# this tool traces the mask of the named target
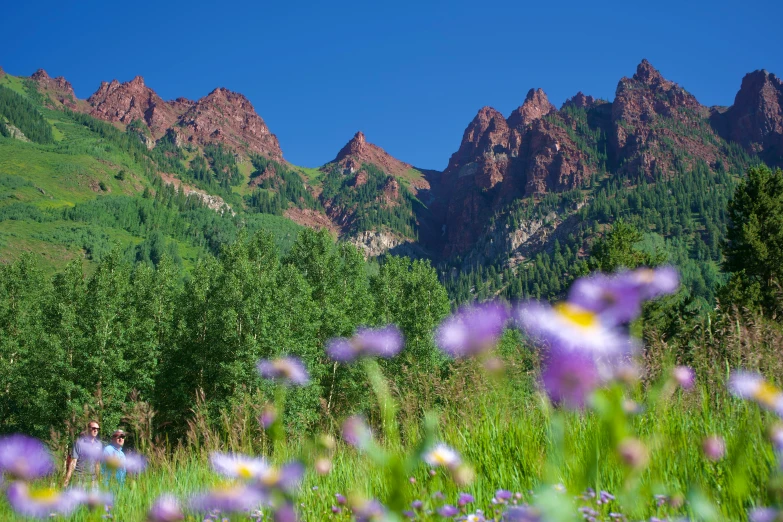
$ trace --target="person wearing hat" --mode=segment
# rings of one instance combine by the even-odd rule
[[[124,483],[126,472],[125,465],[126,457],[123,451],[123,447],[126,436],[125,431],[118,429],[112,433],[110,444],[104,448],[103,453],[102,473],[104,477],[104,484],[108,485],[110,479],[114,479],[120,486]]]

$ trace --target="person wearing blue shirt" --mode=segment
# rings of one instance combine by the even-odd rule
[[[119,485],[124,484],[126,473],[125,465],[126,457],[123,451],[123,447],[126,436],[123,430],[118,429],[112,435],[110,444],[104,448],[103,453],[102,473],[104,478],[104,485],[108,485],[111,478]]]

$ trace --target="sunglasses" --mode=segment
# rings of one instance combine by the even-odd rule
[[[116,436],[112,438],[119,439],[123,439],[123,441],[126,437],[123,435],[119,436]]]
[[[96,431],[99,431],[99,427],[97,427],[92,426],[91,425],[90,430]]]

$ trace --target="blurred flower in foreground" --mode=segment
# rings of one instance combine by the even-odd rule
[[[441,507],[438,511],[439,515],[445,518],[452,517],[456,516],[459,512],[458,508],[454,506],[448,504]]]
[[[555,404],[561,404],[572,409],[581,409],[584,405],[588,396],[593,392],[600,382],[598,372],[594,362],[590,356],[577,352],[567,353],[556,349],[551,351],[546,368],[542,374],[542,380],[546,393]]]
[[[634,438],[627,438],[620,443],[618,447],[618,452],[622,460],[631,468],[640,469],[647,465],[649,458],[648,450],[645,445],[639,440]]]
[[[768,382],[760,375],[756,373],[744,372],[733,372],[729,380],[729,389],[735,395],[742,398],[753,400],[762,406],[775,412],[780,416],[783,416],[783,392]]]
[[[282,505],[278,507],[274,510],[273,519],[276,522],[297,522],[297,517],[296,512],[293,505],[287,502]]]
[[[0,473],[6,473],[12,477],[27,480],[31,480],[45,476],[54,471],[54,465],[51,456],[42,442],[34,438],[19,434],[16,434],[0,438]]]
[[[597,314],[589,310],[568,302],[562,302],[552,306],[543,303],[529,302],[518,307],[515,313],[515,318],[520,327],[537,340],[548,342],[551,346],[570,351],[580,351],[596,356],[615,356],[631,352],[635,346],[631,338],[619,330],[609,327],[602,322]]]
[[[459,454],[447,445],[440,443],[430,450],[426,452],[423,457],[426,463],[434,467],[445,467],[451,469],[455,469],[460,465],[461,461]]]
[[[461,507],[474,502],[474,497],[471,495],[467,493],[460,493],[459,497],[458,498],[458,506],[460,506]]]
[[[503,332],[509,317],[509,313],[505,305],[499,302],[489,302],[478,305],[462,308],[454,314],[446,318],[438,327],[435,333],[436,342],[439,348],[448,355],[456,358],[475,355],[495,346]]]
[[[780,520],[781,512],[773,508],[764,507],[760,508],[756,508],[750,511],[748,515],[749,522],[776,522]]]
[[[726,445],[724,439],[718,435],[714,435],[704,439],[702,446],[703,451],[708,460],[717,461],[723,458],[726,453]]]
[[[258,483],[262,488],[269,489],[279,489],[290,493],[294,491],[299,485],[304,475],[305,469],[304,465],[298,461],[292,461],[280,467],[270,466],[261,472],[257,477]]]
[[[189,506],[193,511],[202,512],[208,512],[213,510],[217,510],[230,513],[248,511],[258,507],[266,498],[265,494],[259,489],[245,485],[227,485],[229,486],[218,487],[206,492],[194,495],[190,500]]]
[[[61,492],[53,489],[31,489],[25,482],[14,482],[8,487],[7,494],[8,502],[14,510],[20,515],[37,518],[49,518],[51,514],[69,515],[72,511],[80,505],[85,494],[83,490],[73,489]]]
[[[384,506],[379,501],[374,499],[370,500],[362,500],[358,499],[352,507],[356,522],[366,522],[383,520],[386,513]]]
[[[158,498],[153,505],[148,515],[147,520],[149,522],[176,522],[184,519],[180,504],[177,498],[172,495],[166,494],[159,497]]]
[[[349,362],[364,356],[376,356],[386,358],[395,357],[402,349],[404,343],[402,333],[396,325],[389,325],[384,327],[372,329],[368,328],[358,328],[353,338],[333,338],[327,344],[326,351],[330,358],[339,362]]]
[[[342,436],[346,443],[359,449],[365,448],[372,440],[372,434],[363,417],[359,416],[352,416],[344,421],[342,428]]]
[[[687,366],[676,366],[672,371],[672,375],[678,385],[687,390],[692,388],[694,384],[695,378],[693,370]]]
[[[126,454],[125,465],[125,469],[127,473],[132,474],[139,474],[146,469],[147,462],[145,457],[137,453],[131,452]]]
[[[259,424],[267,431],[273,424],[277,418],[277,411],[275,407],[271,404],[267,404],[263,409],[261,414],[259,417]]]
[[[611,325],[629,323],[641,313],[641,305],[643,301],[674,292],[679,285],[679,277],[675,268],[668,266],[653,269],[642,268],[631,271],[624,271],[613,275],[597,274],[577,280],[570,288],[568,302],[596,313],[604,323]]]
[[[97,489],[93,489],[89,491],[77,489],[72,490],[73,496],[77,499],[79,503],[87,506],[91,511],[101,507],[110,506],[113,504],[113,495],[109,492],[102,491]]]
[[[285,357],[272,360],[261,360],[257,365],[257,369],[263,378],[279,380],[285,384],[301,385],[306,385],[309,381],[309,376],[302,362],[297,357]]]
[[[540,522],[543,520],[539,514],[533,509],[527,506],[513,506],[508,508],[501,518],[502,522]]]
[[[269,469],[269,465],[263,458],[254,458],[239,454],[226,454],[218,452],[211,453],[210,459],[213,469],[218,473],[228,477],[249,480],[257,479]]]

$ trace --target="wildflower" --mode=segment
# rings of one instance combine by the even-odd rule
[[[607,356],[612,357],[631,352],[635,347],[634,341],[626,334],[603,323],[596,313],[569,302],[562,302],[552,306],[539,303],[529,302],[517,308],[515,318],[518,325],[533,337],[565,351],[579,351],[594,356]]]
[[[454,506],[448,504],[443,506],[438,510],[438,514],[444,518],[448,518],[456,516],[459,512],[458,508]]]
[[[334,514],[339,514],[342,512],[342,508],[333,505],[332,507],[331,505],[331,509]]]
[[[475,477],[475,472],[472,467],[466,464],[460,464],[453,472],[453,478],[455,482],[458,486],[464,486],[468,485],[474,481]]]
[[[346,443],[359,449],[365,448],[372,440],[372,433],[361,416],[351,416],[343,422],[342,431],[342,436]]]
[[[465,522],[486,522],[486,520],[482,513],[480,511],[476,511],[478,512],[472,514],[468,514],[465,518]]]
[[[218,487],[203,493],[197,494],[191,497],[189,504],[190,509],[199,512],[208,512],[213,510],[217,510],[228,513],[248,511],[258,507],[266,498],[265,494],[258,488],[242,484],[243,485],[231,485]]]
[[[317,473],[321,475],[327,475],[331,471],[332,463],[330,459],[322,457],[323,458],[318,458],[315,462],[314,466]]]
[[[512,492],[508,490],[501,489],[497,490],[493,499],[493,502],[498,503],[505,503],[512,498]]]
[[[502,522],[541,522],[542,520],[541,516],[533,509],[527,506],[513,506],[508,508],[501,518]]]
[[[733,394],[741,398],[754,400],[762,406],[773,411],[779,415],[783,415],[783,392],[768,382],[759,374],[747,372],[734,372],[729,379],[729,387]]]
[[[125,463],[125,469],[127,473],[132,474],[139,474],[145,470],[147,463],[145,457],[139,454],[133,452],[129,452],[126,456]]]
[[[606,504],[610,502],[611,501],[615,500],[615,496],[608,492],[604,490],[601,490],[599,494],[599,499],[597,500],[597,504],[601,505],[602,504]]]
[[[724,439],[716,435],[714,435],[704,439],[702,446],[705,456],[710,460],[717,461],[723,458],[726,453],[726,447]]]
[[[598,371],[592,358],[585,354],[577,352],[567,353],[557,349],[551,352],[549,360],[542,376],[543,385],[547,394],[554,403],[564,405],[569,408],[580,409],[584,406],[586,399],[599,385]]]
[[[693,370],[689,367],[685,366],[676,366],[672,371],[673,378],[674,378],[678,385],[687,390],[693,387],[695,378]]]
[[[627,438],[619,444],[618,451],[622,460],[629,466],[637,469],[642,468],[647,464],[649,456],[647,448],[640,440],[632,438]]]
[[[213,469],[218,473],[228,477],[249,480],[258,479],[264,473],[268,471],[270,467],[265,459],[248,457],[240,454],[226,454],[218,452],[212,452],[210,459]]]
[[[345,505],[347,501],[346,497],[339,493],[336,493],[335,496],[337,503],[341,505]]]
[[[445,467],[451,469],[455,469],[460,464],[461,460],[459,454],[445,444],[440,443],[429,451],[425,453],[423,457],[426,463],[434,467]]]
[[[368,522],[372,520],[379,520],[383,518],[386,512],[385,507],[377,500],[373,499],[371,500],[358,501],[357,505],[353,506],[353,510],[356,522]]]
[[[147,521],[150,522],[173,522],[185,519],[184,518],[178,499],[172,495],[165,494],[161,496],[156,500],[148,514]]]
[[[568,302],[595,313],[600,316],[602,321],[609,324],[622,324],[630,322],[640,314],[642,298],[639,286],[631,282],[628,277],[608,276],[601,273],[576,280],[569,291]]]
[[[303,364],[298,358],[292,357],[285,357],[272,360],[261,360],[257,365],[257,369],[263,378],[279,380],[286,384],[290,384],[303,386],[309,382],[309,376]]]
[[[465,506],[466,504],[473,503],[475,499],[474,498],[473,496],[467,493],[460,493],[458,499],[458,506],[461,507]]]
[[[436,330],[436,343],[441,350],[452,357],[456,358],[475,355],[496,345],[504,329],[509,317],[506,306],[498,302],[490,302],[482,304],[463,308],[443,321]]]
[[[279,468],[270,466],[260,472],[257,478],[261,487],[266,489],[270,488],[277,489],[290,493],[297,488],[304,474],[305,469],[303,463],[296,461],[292,461]]]
[[[756,508],[750,511],[748,515],[749,522],[775,522],[780,520],[780,512],[773,508],[764,507],[760,508]]]
[[[353,337],[349,339],[343,338],[335,338],[329,341],[326,350],[329,357],[338,362],[349,362],[363,356],[374,356],[389,358],[398,354],[402,349],[404,343],[402,333],[396,325],[388,325],[384,327],[372,329],[368,328],[359,328]]]
[[[277,412],[275,407],[271,404],[265,405],[259,418],[259,424],[266,430],[270,429],[273,424],[277,418]]]
[[[411,507],[415,510],[419,510],[422,509],[423,506],[423,502],[420,500],[415,500],[411,503]]]
[[[7,499],[14,511],[21,515],[36,518],[49,518],[51,514],[68,515],[81,504],[83,497],[83,491],[75,489],[67,490],[62,492],[50,488],[46,489],[37,489],[31,490],[25,482],[12,482],[7,489]]]
[[[626,277],[633,283],[638,285],[642,299],[646,300],[651,299],[675,292],[679,286],[679,275],[676,269],[671,266],[664,266],[653,269],[647,268],[640,268],[620,275]]]
[[[273,519],[276,522],[296,522],[297,518],[295,510],[293,504],[286,502],[274,510]]]
[[[51,456],[42,442],[34,438],[19,434],[16,434],[0,438],[0,472],[22,480],[31,480],[45,476],[54,471],[54,465]]]
[[[87,506],[90,510],[94,510],[99,507],[112,505],[113,501],[113,496],[111,493],[102,491],[95,489],[90,490],[89,492],[81,489],[73,489],[72,493],[76,499],[78,499],[79,503]]]

